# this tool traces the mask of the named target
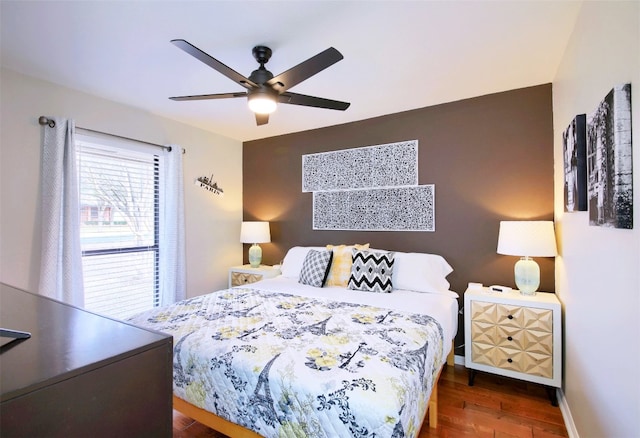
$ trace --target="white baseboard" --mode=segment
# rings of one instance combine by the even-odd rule
[[[572,417],[567,400],[561,388],[557,388],[557,394],[558,402],[563,418],[567,431],[569,438],[579,438],[579,435]]]
[[[465,365],[465,357],[460,355],[454,355],[454,363],[457,365]]]

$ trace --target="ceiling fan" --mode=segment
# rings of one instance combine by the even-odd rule
[[[240,74],[183,39],[175,39],[170,42],[176,46],[248,90],[244,92],[238,92],[172,97],[173,101],[185,101],[247,97],[249,107],[255,114],[257,125],[263,125],[268,123],[270,113],[276,110],[277,102],[281,103],[345,111],[349,107],[350,103],[289,92],[287,90],[343,59],[342,53],[332,47],[312,57],[290,69],[276,76],[264,67],[272,55],[272,50],[265,46],[255,46],[252,51],[254,57],[260,66],[247,78]]]

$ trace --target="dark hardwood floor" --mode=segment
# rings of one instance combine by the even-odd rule
[[[442,372],[438,387],[439,393],[439,404],[438,427],[433,430],[425,423],[418,438],[439,437],[490,437],[501,438],[512,437],[555,438],[568,436],[559,407],[551,406],[545,388],[538,385],[484,373],[477,373],[473,387],[467,386],[467,371],[461,364],[454,367],[447,366]],[[225,436],[174,411],[173,422],[173,438],[202,438],[207,437],[224,438]]]

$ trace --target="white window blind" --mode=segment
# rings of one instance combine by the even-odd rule
[[[76,139],[80,193],[80,227],[85,295],[85,309],[122,319],[158,305],[159,295],[158,259],[159,255],[159,201],[161,172],[158,151],[153,147],[103,136],[78,135]]]

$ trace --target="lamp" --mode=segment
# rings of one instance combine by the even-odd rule
[[[270,242],[270,233],[269,222],[259,221],[244,221],[241,226],[240,241],[243,243],[251,243],[252,245],[249,250],[248,255],[250,264],[253,269],[259,267],[262,259],[262,250],[258,244],[259,243],[265,243]]]
[[[516,284],[522,295],[534,295],[539,286],[540,280],[540,272],[539,265],[530,257],[553,257],[557,256],[554,229],[554,223],[550,221],[501,221],[499,231],[497,253],[505,255],[523,256],[515,265],[514,270]]]
[[[258,88],[250,92],[248,96],[248,105],[251,111],[258,114],[269,114],[273,113],[276,109],[277,105],[275,96],[273,91],[265,88]]]

